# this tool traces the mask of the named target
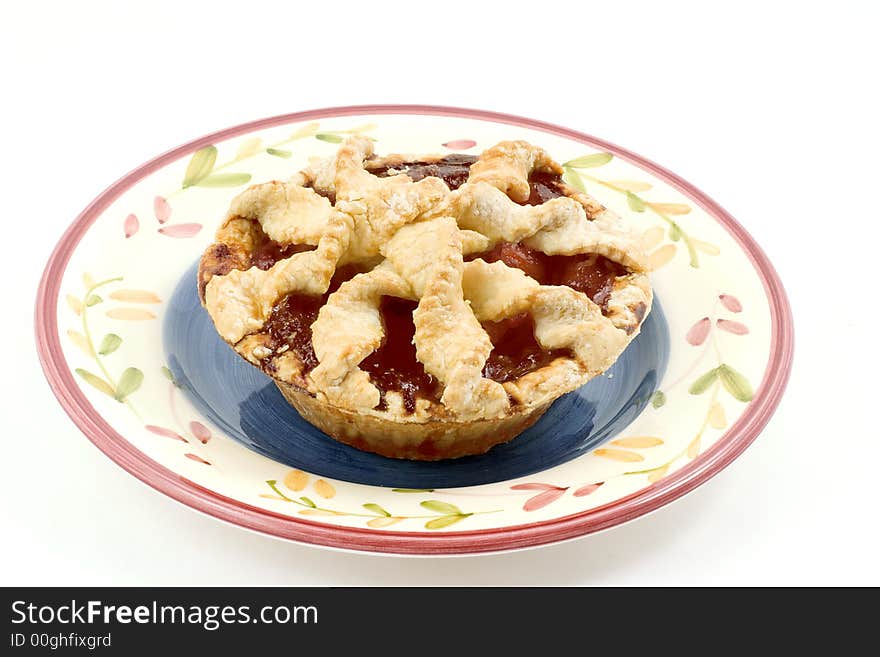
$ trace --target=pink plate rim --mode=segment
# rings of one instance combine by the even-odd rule
[[[781,281],[766,255],[737,221],[713,200],[672,172],[619,146],[579,132],[537,120],[483,110],[425,105],[366,105],[319,109],[276,116],[243,124],[204,136],[160,155],[122,177],[91,202],[67,230],[50,256],[39,286],[35,312],[36,341],[39,358],[53,393],[79,429],[114,462],[153,488],[190,507],[229,522],[276,537],[335,548],[382,553],[428,555],[485,553],[549,544],[603,530],[644,515],[691,491],[726,467],[752,443],[769,420],[778,405],[790,375],[793,351],[793,325],[791,311]],[[333,526],[275,513],[228,498],[195,484],[146,456],[113,429],[91,405],[78,386],[63,355],[58,329],[57,308],[62,276],[73,251],[93,222],[116,198],[146,176],[173,161],[209,144],[260,129],[294,122],[358,114],[408,114],[468,118],[529,128],[565,137],[612,153],[653,173],[694,201],[724,226],[749,257],[765,287],[771,315],[771,351],[765,374],[748,409],[710,449],[667,477],[628,496],[596,508],[552,520],[491,529],[430,534],[416,532],[382,531]]]

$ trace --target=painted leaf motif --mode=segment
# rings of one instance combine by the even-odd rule
[[[677,224],[672,224],[669,229],[669,237],[672,241],[676,242],[680,240],[682,236],[682,232],[680,228]]]
[[[315,134],[315,138],[319,140],[327,142],[336,144],[340,143],[344,140],[341,136],[334,133],[319,133]]]
[[[703,344],[708,336],[711,328],[711,322],[709,317],[704,317],[699,320],[690,328],[685,337],[687,342],[695,347]]]
[[[689,458],[693,459],[699,454],[701,442],[701,437],[698,435],[689,445],[686,452],[688,457]]]
[[[476,145],[476,141],[468,139],[457,139],[459,140],[454,140],[441,144],[446,148],[452,150],[464,150],[469,149]]]
[[[186,439],[175,431],[155,425],[145,425],[145,429],[154,434],[188,443]]]
[[[129,238],[138,232],[139,228],[139,220],[135,214],[129,214],[125,219],[123,223],[123,229],[125,238]]]
[[[664,229],[660,226],[655,226],[645,231],[642,236],[642,244],[645,251],[649,251],[661,243],[664,237]]]
[[[601,166],[608,163],[613,159],[613,154],[605,152],[600,152],[587,155],[571,160],[563,164],[564,167],[581,168],[593,168]]]
[[[639,197],[631,192],[627,191],[626,196],[628,205],[633,211],[641,213],[645,211],[646,205],[644,201]]]
[[[314,135],[318,131],[319,127],[319,122],[312,122],[303,125],[299,128],[292,134],[290,138],[291,140]]]
[[[285,501],[284,498],[277,495],[267,494],[260,494],[259,497],[272,500],[275,501]]]
[[[660,213],[666,215],[683,215],[691,212],[690,206],[684,204],[674,203],[658,203],[650,202],[647,206]]]
[[[157,195],[154,199],[153,205],[154,215],[160,224],[167,222],[171,215],[171,206],[165,198]]]
[[[194,236],[199,233],[202,228],[202,225],[198,223],[184,223],[165,226],[159,229],[158,232],[163,235],[175,238],[189,238]]]
[[[187,167],[182,184],[183,189],[196,184],[201,180],[209,175],[215,164],[217,155],[217,150],[215,146],[209,145],[194,153]]]
[[[661,445],[665,442],[660,438],[647,436],[634,436],[613,440],[610,444],[621,447],[628,448],[651,448]]]
[[[666,402],[666,396],[664,392],[658,390],[654,394],[651,401],[652,405],[655,409],[661,408]]]
[[[647,260],[647,264],[650,269],[658,269],[667,264],[672,260],[676,253],[676,246],[673,244],[666,244],[648,255]]]
[[[748,327],[742,323],[730,320],[719,318],[716,323],[718,328],[727,332],[738,335],[745,335],[749,333]]]
[[[576,497],[581,497],[586,496],[591,494],[600,488],[605,482],[599,482],[582,486],[574,491],[573,496]]]
[[[548,484],[534,482],[536,483],[527,483],[510,486],[510,490],[537,490],[542,491],[556,489],[560,489],[560,487]]]
[[[78,368],[74,371],[88,383],[93,387],[107,395],[115,398],[115,392],[111,385],[102,378],[86,370]]]
[[[691,244],[698,250],[709,255],[717,256],[721,252],[719,247],[711,243],[692,238],[691,239]]]
[[[104,336],[97,352],[102,355],[108,355],[117,350],[122,343],[122,338],[116,334],[110,333]]]
[[[723,429],[727,424],[726,414],[723,407],[720,402],[715,401],[711,407],[708,418],[711,427],[717,429]]]
[[[595,454],[602,457],[617,461],[626,462],[638,462],[644,460],[644,456],[635,452],[621,449],[608,448],[596,449]]]
[[[286,474],[283,480],[284,485],[291,490],[298,492],[305,489],[309,481],[309,476],[306,472],[296,469],[298,470],[292,470]]]
[[[449,515],[427,521],[424,528],[428,529],[442,529],[458,522],[468,516],[463,514],[459,514],[457,515]]]
[[[121,401],[136,391],[142,384],[144,376],[141,370],[133,367],[128,367],[122,374],[117,385],[116,398]]]
[[[368,521],[367,525],[373,528],[380,528],[392,525],[397,523],[404,519],[400,517],[392,517],[394,516],[387,517],[383,516],[383,517],[374,518]]]
[[[624,191],[635,192],[649,191],[652,187],[651,183],[631,180],[609,180],[607,183]]]
[[[68,305],[71,309],[76,315],[80,315],[84,307],[82,301],[76,297],[70,294],[66,294],[66,300]]]
[[[374,123],[368,123],[359,125],[349,130],[343,132],[358,134],[365,132],[372,131],[376,129],[378,125]]]
[[[236,159],[243,159],[254,155],[262,149],[262,140],[258,137],[250,137],[245,139],[240,143],[236,153]]]
[[[664,477],[668,471],[669,467],[668,465],[664,465],[651,471],[648,475],[648,481],[651,483],[655,483]]]
[[[719,375],[719,368],[713,368],[701,376],[689,387],[688,391],[690,394],[697,395],[704,393],[715,381]]]
[[[177,382],[174,377],[173,373],[171,371],[167,366],[164,365],[160,368],[163,375],[167,379],[173,384],[177,387]]]
[[[86,299],[85,304],[88,308],[98,304],[104,300],[97,294],[92,294]]]
[[[438,500],[428,500],[420,503],[423,508],[440,513],[447,514],[462,514],[461,510],[456,506],[452,504]]]
[[[345,514],[337,512],[331,510],[319,509],[304,509],[299,511],[299,514],[303,515],[314,516],[334,516],[345,515]]]
[[[156,318],[156,315],[149,311],[140,308],[126,307],[114,308],[107,311],[106,315],[113,319],[129,321],[136,321],[151,320]]]
[[[580,192],[586,193],[586,188],[580,175],[573,169],[569,167],[565,167],[564,172],[562,177],[564,182]]]
[[[373,512],[385,517],[391,517],[391,514],[378,504],[372,503],[366,503],[361,506],[366,509]]]
[[[308,506],[312,508],[316,508],[316,505],[310,498],[303,496],[299,498],[299,500]]]
[[[191,453],[186,453],[183,455],[187,458],[205,465],[211,465],[210,462],[195,454]]]
[[[741,303],[737,297],[731,295],[725,294],[719,295],[719,299],[724,307],[731,312],[738,313],[742,311],[743,307]]]
[[[245,173],[220,173],[213,174],[201,179],[195,184],[201,187],[209,187],[213,188],[224,187],[235,187],[245,184],[251,180],[251,174]]]
[[[119,301],[132,303],[155,304],[161,303],[161,299],[154,293],[146,290],[128,289],[114,290],[109,294],[109,298]]]
[[[695,268],[700,268],[699,260],[699,256],[697,251],[692,245],[689,239],[686,243],[686,247],[688,252],[689,259],[689,263],[690,267]]]
[[[313,488],[318,495],[324,499],[328,499],[332,498],[336,495],[336,491],[333,485],[323,479],[319,479],[314,483]]]
[[[523,511],[535,511],[548,505],[563,495],[568,488],[553,488],[553,489],[542,492],[528,499],[523,506]]]
[[[752,387],[744,376],[729,365],[723,364],[718,369],[722,383],[727,391],[737,400],[743,402],[751,401],[754,395]]]
[[[200,422],[194,420],[189,423],[190,433],[203,444],[206,444],[212,437],[210,430],[205,425]]]
[[[72,329],[67,330],[67,335],[74,344],[90,357],[95,356],[85,336]]]
[[[292,152],[288,150],[274,148],[270,148],[265,149],[267,153],[276,157],[284,158],[288,158],[292,156]]]

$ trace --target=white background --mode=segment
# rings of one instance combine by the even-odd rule
[[[698,584],[880,584],[878,517],[878,357],[876,329],[880,105],[877,100],[877,17],[867,14],[872,3],[717,3],[566,3],[390,2],[154,2],[9,2],[0,11],[0,129],[2,332],[0,491],[0,584],[611,585]],[[450,559],[410,559],[338,553],[254,535],[181,507],[124,473],[82,436],[53,399],[35,356],[31,318],[38,279],[52,247],[72,219],[108,184],[160,152],[217,129],[260,117],[326,106],[370,103],[429,103],[489,109],[541,119],[608,139],[669,167],[702,189],[738,218],[770,255],[788,289],[796,320],[796,366],[784,401],[762,436],[730,467],[686,498],[628,525],[562,545],[511,554]]]

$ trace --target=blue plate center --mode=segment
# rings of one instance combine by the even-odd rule
[[[581,388],[558,399],[535,425],[507,444],[500,445],[479,456],[436,462],[401,461],[367,453],[335,441],[305,421],[285,400],[270,378],[238,356],[216,333],[212,321],[199,302],[196,287],[197,263],[181,279],[170,301],[164,325],[164,344],[169,368],[195,407],[226,434],[256,452],[289,466],[335,479],[375,486],[425,489],[473,486],[527,476],[576,458],[623,430],[646,407],[665,369],[669,353],[668,327],[657,299],[639,334],[609,371]]]

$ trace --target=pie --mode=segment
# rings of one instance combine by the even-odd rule
[[[653,303],[641,238],[621,218],[562,180],[563,169],[542,149],[522,141],[501,142],[479,155],[375,156],[371,139],[356,135],[343,143],[334,157],[314,160],[289,180],[254,185],[234,199],[213,243],[204,253],[199,266],[199,292],[220,336],[244,358],[272,377],[286,399],[308,421],[339,441],[390,457],[431,460],[477,454],[513,438],[537,421],[553,401],[607,370],[637,333]]]

